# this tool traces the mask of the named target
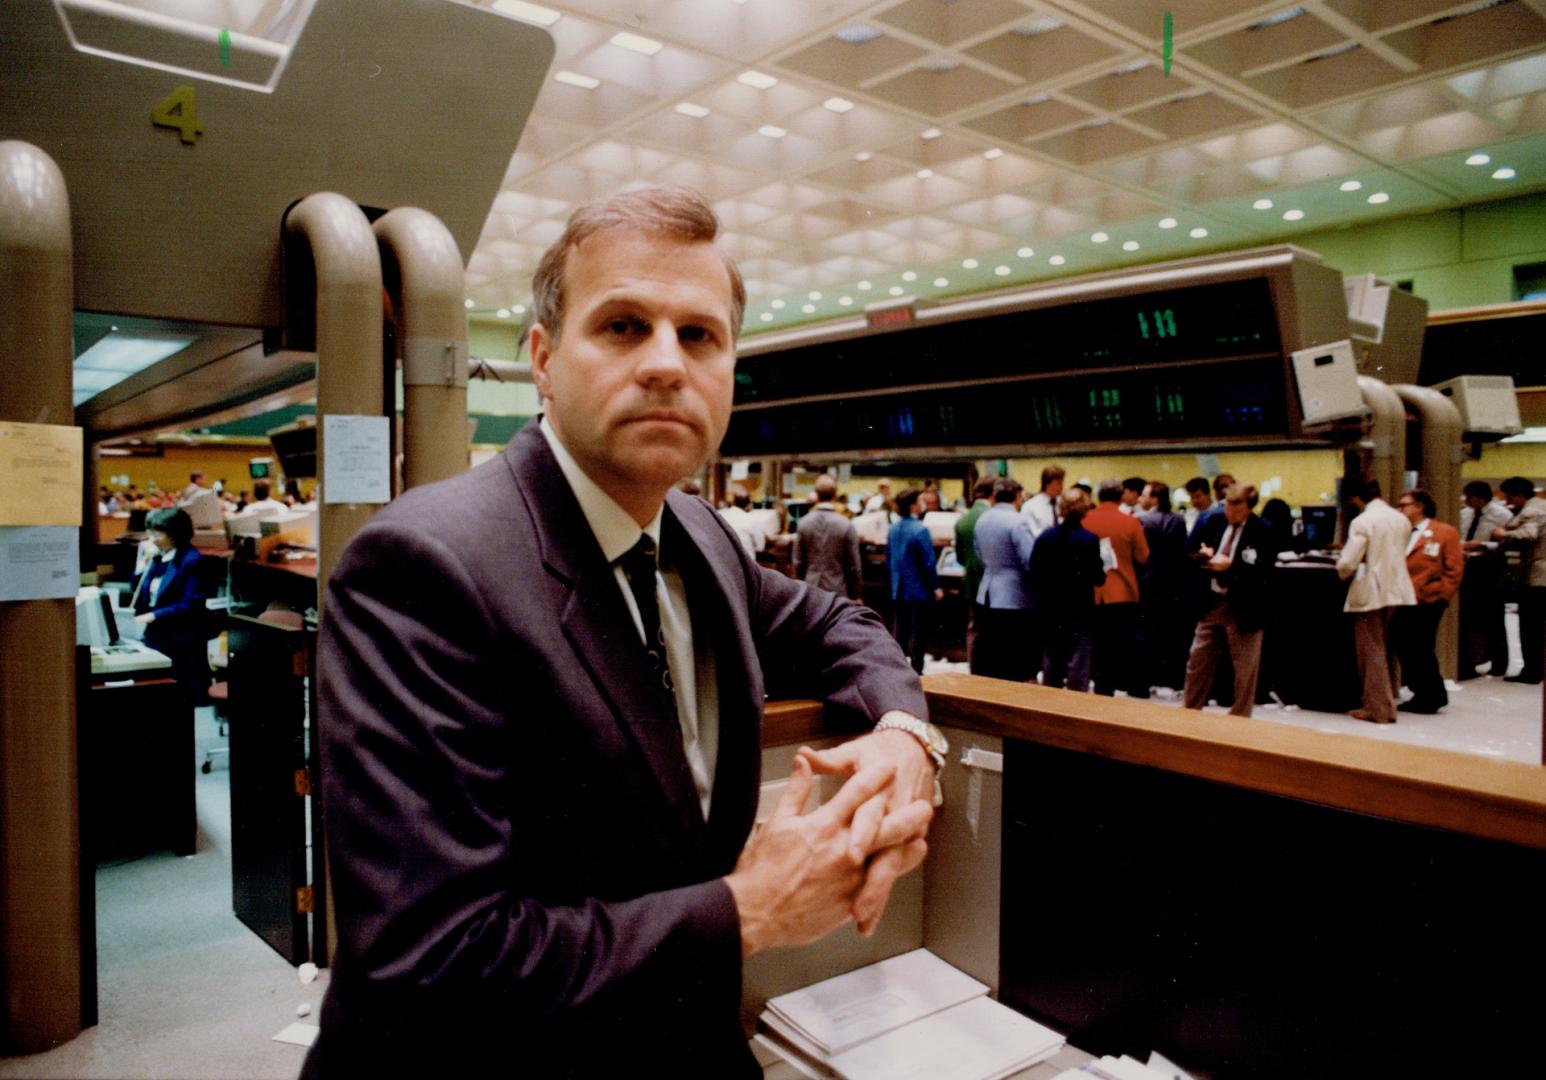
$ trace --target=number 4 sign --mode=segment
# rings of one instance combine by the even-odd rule
[[[152,115],[152,122],[156,126],[178,129],[182,143],[192,145],[204,130],[196,111],[195,91],[192,86],[185,85],[179,87],[156,105]]]

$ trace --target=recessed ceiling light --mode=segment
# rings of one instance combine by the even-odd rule
[[[1023,247],[1017,250],[1018,257],[1027,259],[1033,257],[1035,253],[1033,248],[1027,247]]]
[[[971,258],[967,258],[962,261],[961,265],[963,268],[968,270],[975,269],[979,266],[978,260]]]
[[[520,315],[525,313],[527,309],[523,304],[515,304],[511,310],[516,315]]]
[[[854,160],[857,162],[862,163],[870,161],[873,155],[870,152],[862,151],[854,154]]]
[[[917,170],[915,177],[921,180],[927,180],[933,176],[933,170],[926,168]]]
[[[770,312],[762,312],[759,319],[764,322],[770,322],[774,319],[774,315]]]
[[[1065,264],[1066,260],[1062,255],[1054,255],[1049,259],[1049,263],[1054,266],[1061,266]]]
[[[1517,175],[1513,168],[1504,166],[1497,169],[1491,174],[1493,179],[1500,180],[1507,180],[1512,179]]]
[[[814,290],[808,293],[808,299],[812,301],[818,301],[822,299],[822,293]]]
[[[613,45],[648,56],[653,56],[663,48],[663,44],[659,41],[624,31],[614,35],[610,40]]]
[[[856,283],[856,288],[860,291],[868,291],[873,287],[871,282],[867,280],[862,280]]]
[[[834,35],[837,39],[851,45],[862,45],[883,36],[880,30],[864,24],[855,24],[836,31]]]
[[[1162,229],[1172,229],[1178,226],[1178,220],[1170,216],[1162,219],[1158,223],[1158,227]]]
[[[1291,209],[1284,212],[1282,216],[1285,221],[1296,221],[1300,220],[1305,216],[1303,211],[1299,209]]]
[[[1371,204],[1382,204],[1388,201],[1390,197],[1388,193],[1382,192],[1376,192],[1368,196],[1367,202]]]
[[[1102,243],[1106,242],[1110,239],[1108,234],[1102,231],[1098,231],[1091,234],[1090,240],[1095,243]]]
[[[844,295],[844,296],[839,297],[838,303],[843,307],[851,306],[854,302],[852,297]]]
[[[1263,198],[1256,200],[1253,204],[1253,208],[1259,210],[1265,210],[1273,208],[1273,203],[1271,199]]]
[[[920,133],[920,137],[925,140],[930,140],[938,138],[943,134],[940,128],[935,127],[931,127]]]
[[[892,286],[888,291],[891,296],[899,296],[903,295],[904,291],[901,286]]]
[[[496,317],[503,319],[508,319],[511,315],[509,308],[501,308],[496,311]]]
[[[1006,276],[1011,273],[1011,268],[1006,265],[1000,265],[995,267],[994,272],[998,276]]]
[[[495,10],[524,22],[528,22],[545,27],[553,25],[562,16],[556,10],[522,0],[496,0],[492,6]]]
[[[710,111],[708,108],[689,102],[683,102],[675,105],[675,111],[680,114],[694,118],[701,118],[709,115]]]
[[[939,288],[943,288],[949,286],[949,279],[944,277],[938,277],[933,280],[934,287]]]
[[[464,305],[466,309],[473,309],[475,306],[475,302],[469,298],[464,301]]]
[[[787,135],[786,129],[770,124],[761,126],[758,130],[759,134],[772,139],[781,139]]]
[[[1339,190],[1346,192],[1351,192],[1360,190],[1362,186],[1361,182],[1356,180],[1348,180],[1343,182],[1339,186]]]
[[[823,102],[823,106],[832,112],[841,114],[850,111],[855,107],[855,103],[847,99],[835,96],[827,99]]]
[[[813,304],[808,303],[803,305],[801,309],[803,313],[810,314],[814,313],[817,310]]]
[[[1003,150],[995,147],[985,151],[983,155],[986,160],[995,160],[1003,155]]]
[[[757,89],[766,90],[777,84],[778,78],[753,70],[747,70],[737,77],[739,82]]]
[[[1489,154],[1479,152],[1472,154],[1466,158],[1465,163],[1470,166],[1480,166],[1488,164],[1491,160]]]
[[[918,276],[916,272],[910,270],[903,272],[901,276],[904,281],[909,282],[916,281]]]
[[[1123,250],[1128,251],[1135,251],[1139,250],[1140,246],[1139,242],[1135,240],[1127,240],[1122,245]]]
[[[782,310],[786,305],[785,301],[781,299],[776,299],[770,302],[770,307],[776,310]]]
[[[1207,237],[1209,234],[1207,229],[1199,226],[1190,230],[1189,234],[1191,238],[1199,239]]]
[[[592,77],[564,70],[560,70],[554,74],[554,79],[558,82],[588,90],[597,88],[600,84],[600,80]]]

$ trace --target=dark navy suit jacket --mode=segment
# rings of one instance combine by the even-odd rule
[[[152,612],[156,619],[145,626],[144,639],[147,646],[169,654],[179,649],[194,646],[201,650],[206,647],[207,630],[205,603],[208,591],[201,579],[200,553],[190,546],[178,550],[171,559],[163,562],[158,553],[142,576],[144,581],[135,581],[138,592],[134,606],[137,614]],[[152,590],[158,580],[162,583],[152,603]]]
[[[702,500],[671,492],[663,518],[661,556],[677,565],[686,585],[695,633],[714,643],[719,691],[719,746],[710,817],[705,822],[686,762],[674,706],[655,678],[614,576],[540,431],[533,422],[495,459],[450,480],[410,491],[375,516],[348,547],[329,583],[318,649],[326,824],[340,941],[319,1034],[302,1075],[624,1075],[654,1063],[682,1076],[759,1076],[738,1021],[741,963],[738,915],[723,876],[733,868],[753,822],[758,793],[765,672],[794,672],[802,691],[867,724],[894,707],[923,715],[922,690],[895,643],[872,611],[754,564],[724,521]]]

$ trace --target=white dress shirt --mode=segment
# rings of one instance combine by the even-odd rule
[[[1056,510],[1053,499],[1045,492],[1039,492],[1024,503],[1020,512],[1028,523],[1033,537],[1037,537],[1043,532],[1056,524]]]
[[[678,572],[668,565],[656,569],[656,591],[669,669],[672,676],[684,751],[706,820],[709,813],[718,747],[718,692],[712,646],[694,638],[684,582]],[[646,643],[643,622],[626,575],[619,561],[647,533],[660,549],[661,511],[644,529],[584,472],[556,435],[544,415],[539,425],[604,555],[613,568],[614,576],[642,643]]]

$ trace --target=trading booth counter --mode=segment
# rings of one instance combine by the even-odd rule
[[[1204,1074],[1284,1077],[1464,1074],[1482,1056],[1503,1073],[1533,1060],[1526,1038],[1546,1003],[1539,981],[1515,977],[1546,964],[1546,926],[1538,917],[1539,886],[1546,873],[1546,769],[1421,747],[963,675],[925,678],[931,717],[951,741],[944,806],[936,815],[924,870],[900,882],[882,929],[886,944],[837,934],[812,953],[746,969],[747,1013],[788,986],[780,967],[810,981],[920,945],[989,985],[1002,1001],[1060,1032],[1084,1052],[1145,1057],[1151,1049]],[[782,776],[794,744],[839,735],[813,703],[780,703],[769,707],[764,734],[766,777]]]

